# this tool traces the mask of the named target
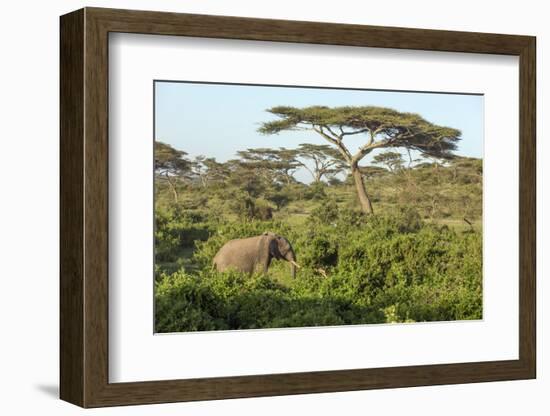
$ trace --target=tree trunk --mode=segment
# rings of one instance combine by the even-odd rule
[[[178,203],[178,191],[177,193],[176,183],[171,180],[168,174],[166,176],[165,174],[168,183],[170,187],[174,197],[174,202]]]
[[[315,171],[314,180],[316,183],[320,183],[321,181],[321,179],[323,174],[321,172],[317,171]]]
[[[171,189],[174,197],[174,202],[178,203],[178,195],[177,190],[175,186],[175,185],[170,182]]]
[[[286,170],[285,175],[286,184],[289,185],[292,183],[293,175],[289,172],[291,171],[287,171]]]
[[[369,215],[374,213],[371,201],[367,194],[363,180],[362,175],[357,166],[352,166],[351,171],[352,176],[353,176],[359,201],[361,206],[362,211],[366,214]]]

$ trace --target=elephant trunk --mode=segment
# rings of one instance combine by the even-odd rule
[[[292,250],[288,252],[286,256],[286,260],[290,263],[291,277],[294,278],[296,277],[296,269],[300,267],[296,262],[296,258],[295,254],[293,250]]]

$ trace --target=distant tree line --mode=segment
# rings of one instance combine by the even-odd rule
[[[251,148],[237,152],[238,158],[223,162],[203,156],[190,159],[185,151],[174,148],[158,139],[155,143],[155,170],[157,178],[167,183],[176,202],[178,198],[178,183],[197,185],[206,188],[214,184],[225,183],[237,185],[251,198],[259,196],[262,182],[281,186],[296,183],[295,172],[302,167],[311,175],[313,185],[324,182],[335,184],[339,182],[338,176],[343,174],[353,181],[360,207],[365,214],[372,214],[374,210],[366,185],[370,179],[384,173],[399,173],[428,162],[436,166],[457,157],[454,152],[462,134],[459,130],[430,123],[417,114],[399,112],[392,109],[380,107],[337,107],[333,108],[318,106],[299,108],[280,106],[266,110],[277,116],[277,120],[266,122],[260,126],[259,133],[269,135],[291,130],[309,130],[315,132],[329,144],[302,143],[295,149],[281,148]],[[361,167],[360,162],[371,152],[385,150],[372,158],[372,165]],[[352,135],[361,143],[356,152],[352,153],[347,142]],[[420,155],[420,159],[413,159],[411,152]],[[403,155],[398,149],[407,152],[408,161]],[[276,197],[274,203],[279,206]]]

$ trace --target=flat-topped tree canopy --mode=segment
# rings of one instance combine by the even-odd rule
[[[296,151],[298,156],[315,156],[322,159],[333,159],[336,161],[342,161],[342,155],[338,151],[338,150],[331,146],[326,144],[318,145],[320,144],[305,143],[301,143]]]
[[[461,137],[460,130],[431,123],[418,114],[398,111],[390,108],[373,106],[343,106],[339,107],[313,106],[301,108],[286,106],[277,106],[266,110],[279,119],[262,123],[258,132],[265,134],[277,134],[286,130],[312,130],[320,135],[338,150],[351,169],[351,173],[355,180],[359,200],[364,213],[373,213],[372,205],[366,191],[358,162],[375,149],[390,148],[401,148],[418,151],[424,155],[444,159],[451,159]],[[354,135],[365,138],[355,153],[351,153],[344,142],[347,136]]]
[[[299,165],[295,158],[296,152],[292,150],[283,148],[276,149],[268,148],[250,148],[244,151],[238,151],[237,154],[241,159],[241,166],[253,169],[265,170],[275,172],[280,172],[287,182],[293,180],[292,172],[297,169]]]
[[[393,172],[402,168],[404,164],[404,160],[402,155],[398,152],[391,151],[387,151],[378,154],[373,157],[372,163],[374,164],[386,166],[389,171]]]
[[[259,130],[262,134],[274,134],[287,130],[311,129],[316,131],[330,141],[343,141],[348,135],[366,134],[368,138],[366,143],[359,152],[359,159],[376,148],[387,147],[401,147],[419,151],[427,155],[444,158],[452,158],[461,136],[460,130],[431,123],[418,114],[398,111],[390,108],[371,106],[361,106],[357,107],[349,106],[336,107],[314,106],[299,108],[284,106],[277,106],[266,110],[281,119],[263,123]],[[350,158],[355,157],[341,149],[341,153]]]
[[[179,179],[188,177],[192,172],[193,163],[186,158],[187,154],[185,151],[178,150],[167,144],[155,139],[154,146],[155,160],[154,165],[156,174],[164,178],[171,188],[175,200],[177,203],[178,195],[177,184]]]
[[[167,172],[173,175],[175,175],[181,172],[187,172],[191,166],[191,162],[186,158],[187,154],[185,151],[178,150],[163,142],[156,140],[154,144],[155,160],[155,170],[160,171]]]

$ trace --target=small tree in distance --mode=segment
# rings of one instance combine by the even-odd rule
[[[460,140],[461,132],[456,129],[436,125],[429,122],[417,114],[400,112],[389,108],[369,106],[353,107],[338,107],[314,106],[303,108],[284,106],[278,106],[266,110],[279,119],[262,123],[259,132],[266,134],[274,134],[290,130],[309,130],[316,133],[337,149],[350,170],[353,178],[362,211],[367,214],[373,214],[373,207],[365,187],[359,164],[361,160],[375,149],[390,148],[401,148],[418,151],[425,155],[429,155],[444,159],[454,157],[453,153],[457,148],[456,143]],[[361,144],[355,153],[351,152],[345,140],[354,135],[362,138]]]
[[[404,160],[401,154],[398,152],[387,151],[389,152],[384,152],[377,155],[373,157],[373,163],[376,164],[386,166],[388,170],[392,173],[396,172],[403,168],[404,164]]]
[[[306,143],[301,143],[296,151],[297,162],[308,171],[312,176],[314,182],[319,183],[324,176],[328,178],[336,175],[346,168],[346,163],[339,151],[329,145],[321,145]],[[313,167],[311,168],[299,159],[305,159],[313,163]]]
[[[280,181],[290,185],[294,180],[293,173],[300,166],[295,158],[296,152],[293,150],[282,148],[278,149],[262,148],[255,148],[244,151],[238,151],[237,154],[241,159],[242,163],[251,169],[255,169],[257,173],[269,181]]]
[[[154,162],[155,173],[160,177],[167,181],[174,197],[174,201],[178,202],[178,194],[177,185],[178,181],[184,178],[187,178],[191,171],[192,163],[185,157],[188,153],[176,149],[169,145],[160,141],[156,140],[154,146],[155,164]]]
[[[194,175],[198,178],[202,187],[207,188],[212,183],[219,183],[224,181],[230,174],[229,170],[224,163],[217,162],[215,158],[212,157],[208,158],[202,155],[198,155],[192,163],[193,171]]]

